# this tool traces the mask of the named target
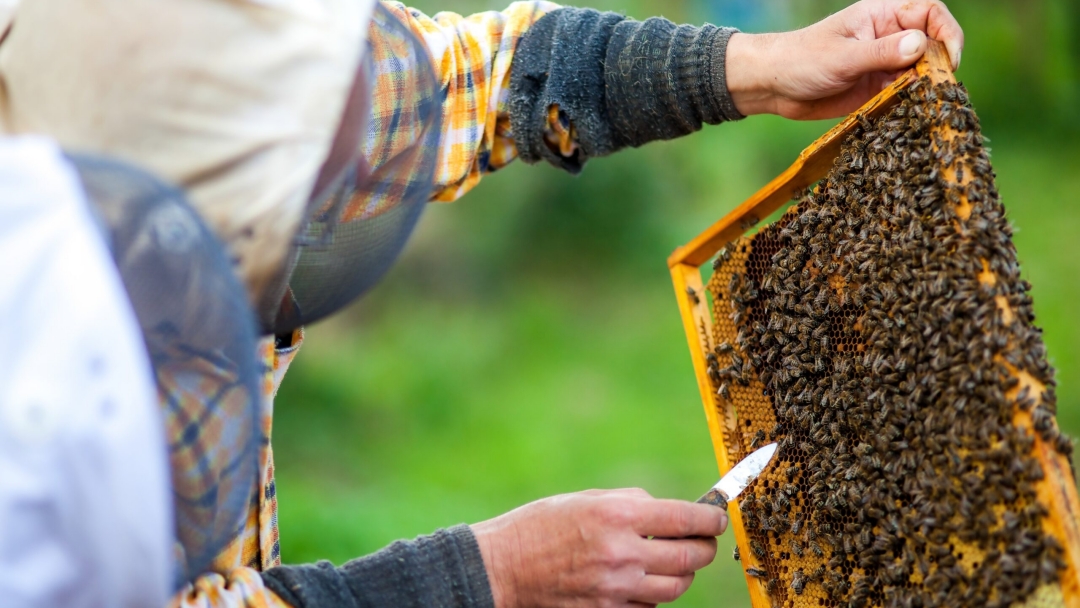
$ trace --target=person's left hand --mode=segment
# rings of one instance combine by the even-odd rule
[[[729,41],[726,62],[727,84],[736,106],[743,115],[770,113],[794,119],[807,120],[839,117],[856,110],[894,80],[902,70],[912,66],[927,50],[927,36],[945,43],[955,71],[959,66],[965,36],[959,25],[941,0],[862,0],[846,9],[802,30],[778,34],[734,34]]]

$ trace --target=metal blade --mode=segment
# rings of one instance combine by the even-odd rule
[[[734,466],[712,489],[723,491],[728,500],[733,500],[761,474],[771,461],[777,449],[777,443],[771,443],[755,451]]]

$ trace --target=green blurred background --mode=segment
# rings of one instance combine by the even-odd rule
[[[490,177],[453,205],[431,205],[405,255],[381,286],[352,309],[308,331],[306,343],[280,390],[274,431],[283,557],[288,564],[324,558],[339,562],[439,527],[483,520],[543,496],[592,488],[640,486],[657,496],[696,499],[717,477],[716,466],[665,262],[667,254],[728,212],[779,172],[832,123],[795,123],[772,117],[755,118],[712,128],[676,142],[660,143],[595,161],[576,179],[546,166],[515,165]],[[967,43],[959,76],[968,87],[991,144],[999,185],[1016,231],[1015,240],[1059,382],[1059,419],[1066,432],[1080,433],[1080,150],[1080,0],[954,0],[947,3],[966,29]],[[847,4],[828,0],[595,0],[594,6],[641,18],[662,14],[676,21],[733,25],[752,32],[800,28]],[[724,536],[717,562],[699,574],[680,606],[748,606],[746,585],[731,555],[732,537]],[[417,9],[465,13],[502,7],[491,0],[417,0]]]

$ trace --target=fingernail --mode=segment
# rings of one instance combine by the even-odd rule
[[[922,34],[915,32],[913,32],[901,39],[899,46],[899,52],[902,58],[911,58],[918,53],[922,44],[923,38]]]
[[[946,43],[949,56],[950,57],[953,70],[955,71],[959,68],[961,61],[962,47],[955,41],[950,41]]]

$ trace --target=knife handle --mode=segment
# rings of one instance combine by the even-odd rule
[[[714,488],[697,500],[696,502],[702,504],[707,504],[719,507],[726,511],[727,509],[728,497],[722,490]]]

